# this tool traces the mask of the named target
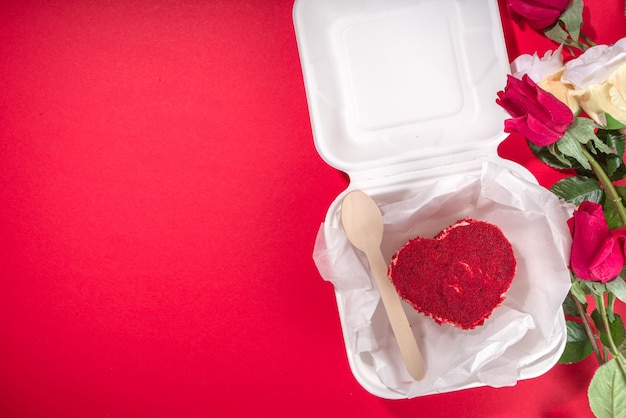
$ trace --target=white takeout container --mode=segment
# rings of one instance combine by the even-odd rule
[[[327,163],[349,175],[350,186],[331,204],[316,244],[316,251],[327,252],[331,236],[341,230],[339,218],[341,201],[347,192],[356,189],[363,190],[376,200],[385,216],[396,216],[386,210],[421,197],[436,195],[436,187],[460,187],[458,202],[449,200],[449,191],[438,197],[443,207],[426,207],[416,216],[418,227],[414,228],[386,223],[382,248],[387,260],[399,246],[417,233],[433,235],[458,219],[469,215],[497,223],[508,236],[524,236],[515,222],[501,215],[510,209],[508,205],[474,203],[482,199],[485,173],[494,173],[508,184],[523,184],[525,195],[538,194],[537,200],[550,202],[551,194],[539,186],[527,169],[497,156],[497,146],[506,137],[502,129],[506,113],[495,104],[496,93],[505,86],[509,65],[496,0],[295,0],[294,21],[316,149]],[[560,304],[548,318],[532,318],[534,329],[521,330],[510,343],[489,354],[505,369],[509,358],[514,360],[513,375],[499,380],[496,372],[481,373],[481,362],[466,373],[447,370],[444,378],[434,375],[438,364],[433,347],[426,347],[427,374],[423,382],[416,382],[405,377],[393,339],[389,337],[384,312],[375,299],[370,314],[361,313],[362,300],[376,296],[375,287],[367,280],[358,285],[333,282],[350,366],[359,383],[372,394],[389,399],[407,398],[485,385],[502,386],[543,374],[555,364],[563,350],[566,339],[565,324]],[[525,282],[527,275],[542,268],[540,260],[525,260],[525,253],[531,244],[518,237],[513,243],[518,259],[518,272],[507,300],[525,307],[542,296]],[[432,327],[432,321],[405,305],[419,345],[424,349],[431,337],[446,332],[463,342],[463,338],[480,338],[481,329],[464,333],[445,325]],[[364,256],[356,252],[337,256],[334,267],[317,264],[323,277],[340,275],[328,270],[357,259],[365,266]],[[566,265],[550,266],[561,277],[561,284],[570,282]],[[567,238],[558,237],[555,252],[566,256]],[[566,211],[552,210],[559,226]],[[551,225],[549,233],[560,235],[565,231]],[[494,331],[494,325],[487,320],[483,329]],[[510,190],[508,198],[515,200],[515,190]],[[534,328],[544,330],[540,338]],[[530,318],[534,312],[520,312]],[[564,290],[560,285],[557,300]]]

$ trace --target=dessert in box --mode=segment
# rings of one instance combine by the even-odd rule
[[[481,325],[502,302],[515,274],[516,268],[516,261],[512,246],[498,227],[486,222],[466,218],[443,230],[433,239],[417,237],[404,244],[393,256],[389,268],[389,277],[396,288],[399,295],[418,311],[432,317],[438,323],[448,323],[463,329],[472,329]]]
[[[322,277],[333,283],[350,367],[362,386],[375,395],[393,400],[486,385],[503,386],[544,373],[556,363],[565,345],[566,335],[561,303],[569,288],[568,255],[570,238],[566,223],[569,213],[553,194],[541,187],[523,167],[497,157],[497,146],[505,137],[503,130],[504,113],[495,103],[496,92],[504,86],[509,69],[496,0],[297,0],[294,7],[294,20],[316,148],[328,164],[349,174],[351,184],[330,206],[315,243],[314,258]],[[383,214],[384,234],[381,250],[388,264],[399,249],[416,237],[432,238],[456,222],[468,218],[496,226],[510,245],[515,257],[515,271],[495,293],[505,292],[504,299],[485,307],[468,323],[447,324],[440,312],[435,319],[415,310],[409,303],[402,303],[427,366],[424,380],[414,381],[406,371],[364,254],[349,244],[340,223],[341,203],[347,192],[358,189],[372,196]]]

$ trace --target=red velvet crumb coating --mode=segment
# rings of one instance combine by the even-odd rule
[[[416,310],[432,317],[438,323],[448,323],[463,329],[471,329],[481,325],[502,302],[515,274],[517,264],[511,244],[498,227],[487,222],[467,218],[457,222],[437,235],[434,239],[417,237],[408,242],[393,256],[389,269],[389,276],[401,297],[413,306]]]

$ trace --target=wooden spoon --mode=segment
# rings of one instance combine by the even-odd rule
[[[348,240],[357,248],[365,253],[369,263],[390,322],[394,334],[399,345],[404,362],[410,375],[416,380],[420,380],[424,377],[425,369],[423,359],[402,306],[400,298],[387,275],[387,265],[380,249],[383,235],[383,222],[381,213],[378,207],[371,197],[360,191],[352,191],[346,195],[342,202],[341,219]]]

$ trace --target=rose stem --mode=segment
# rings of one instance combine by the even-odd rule
[[[580,148],[587,159],[596,175],[602,184],[606,193],[607,193],[619,215],[623,225],[626,225],[626,209],[622,203],[622,199],[617,192],[608,176],[597,161],[593,157],[582,145]]]
[[[611,333],[609,322],[607,317],[607,313],[605,304],[604,297],[600,295],[594,295],[596,302],[597,308],[599,309],[609,344],[610,349],[611,353],[616,360],[622,372],[624,377],[626,378],[626,369],[622,361],[622,356],[616,346]]]
[[[575,297],[577,296],[572,295],[572,299],[573,299],[577,308],[579,314],[583,322],[583,325],[588,338],[592,346],[592,348],[599,364],[603,364],[605,362],[597,344],[596,339],[591,328],[589,324],[588,316],[580,301]]]

